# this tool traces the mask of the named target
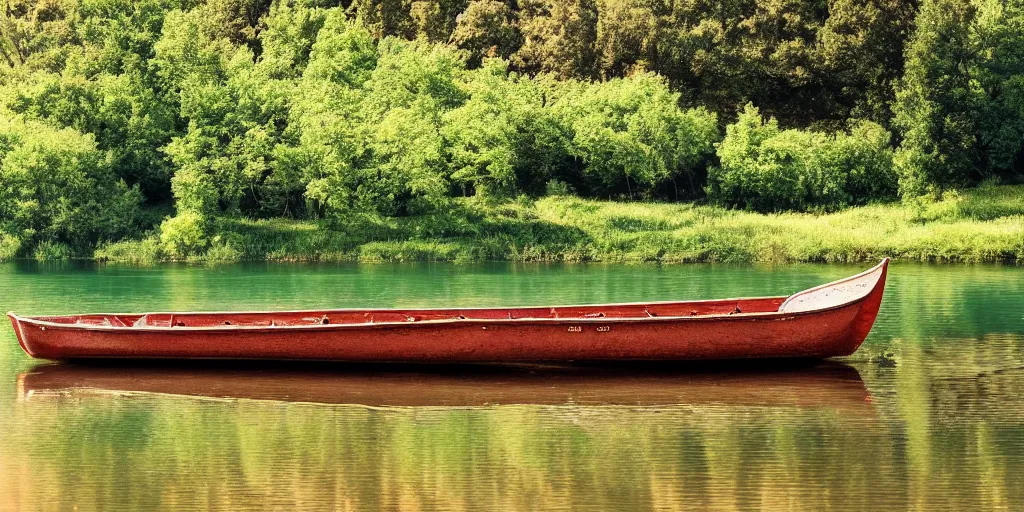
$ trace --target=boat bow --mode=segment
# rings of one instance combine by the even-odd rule
[[[873,326],[881,305],[887,274],[887,270],[890,259],[885,257],[882,262],[869,270],[853,276],[802,291],[792,295],[779,306],[779,313],[811,314],[838,309],[857,308],[857,314],[849,326],[849,341],[844,351],[835,355],[849,355],[854,353],[865,340]]]
[[[787,298],[780,306],[778,311],[784,313],[795,313],[822,310],[846,305],[869,298],[876,292],[880,301],[881,295],[881,290],[884,286],[889,258],[885,258],[882,262],[874,267],[856,275],[805,290],[794,294]]]

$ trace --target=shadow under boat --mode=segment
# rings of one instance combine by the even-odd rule
[[[40,365],[18,376],[18,397],[24,402],[66,395],[119,395],[125,393],[157,394],[220,399],[241,399],[328,404],[353,404],[382,407],[465,407],[515,404],[656,406],[661,405],[719,405],[849,408],[870,408],[871,397],[856,369],[834,361],[777,361],[769,363],[695,364],[639,363],[552,365],[399,365],[289,364],[200,362],[178,365],[106,363],[102,364],[57,363]]]

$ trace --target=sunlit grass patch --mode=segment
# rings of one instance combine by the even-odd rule
[[[65,260],[73,258],[75,255],[71,247],[64,243],[47,241],[44,241],[37,244],[33,252],[33,257],[38,261],[46,261]]]
[[[206,252],[192,258],[198,261],[223,262],[246,260],[299,261],[553,261],[664,262],[857,262],[877,260],[885,256],[920,261],[979,262],[1010,261],[1024,262],[1024,186],[985,186],[963,193],[948,193],[942,200],[925,206],[924,210],[900,203],[874,204],[827,214],[797,213],[762,214],[707,205],[602,201],[563,196],[489,204],[470,199],[455,201],[450,208],[428,215],[391,218],[368,215],[357,215],[332,221],[259,220],[224,218],[215,221],[213,241]],[[95,252],[98,259],[141,263],[163,259],[157,238],[106,244]]]
[[[150,236],[139,240],[126,240],[113,243],[104,244],[97,248],[94,254],[94,258],[103,261],[108,261],[144,265],[156,263],[165,257],[158,237]]]

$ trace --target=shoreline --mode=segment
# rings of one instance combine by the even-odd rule
[[[921,206],[890,203],[851,208],[833,213],[792,213],[762,214],[689,203],[632,203],[591,200],[562,196],[485,205],[468,200],[454,203],[448,211],[417,217],[394,218],[353,215],[341,226],[323,222],[277,219],[261,220],[216,218],[208,250],[177,261],[209,262],[262,261],[299,262],[385,262],[428,261],[469,262],[500,261],[512,262],[699,263],[853,263],[877,261],[887,256],[899,261],[1024,263],[1024,185],[982,187],[961,193],[947,193],[942,200]],[[94,253],[95,260],[143,264],[174,260],[164,257],[157,234],[146,238],[103,245]]]

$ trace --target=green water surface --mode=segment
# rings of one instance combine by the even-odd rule
[[[879,319],[866,344],[854,356],[823,365],[742,366],[642,365],[588,368],[368,367],[347,365],[70,365],[31,360],[19,348],[9,323],[0,326],[0,509],[5,510],[292,510],[751,510],[1024,509],[1024,268],[1000,266],[938,266],[894,263]],[[153,268],[19,262],[0,265],[0,308],[28,315],[102,311],[287,309],[337,307],[532,305],[782,295],[857,272],[862,266],[820,265],[740,267],[717,265],[660,266],[564,265],[307,265],[161,266]]]

